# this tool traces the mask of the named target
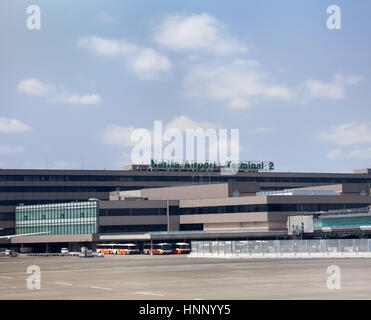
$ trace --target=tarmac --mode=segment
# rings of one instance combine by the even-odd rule
[[[112,299],[137,300],[205,300],[214,299],[218,300],[235,299],[239,300],[262,299],[371,299],[371,259],[243,259],[215,259],[189,258],[185,256],[151,256],[143,255],[84,258],[63,256],[38,257],[21,255],[17,257],[0,257],[0,300],[21,300],[25,299],[58,300]],[[27,273],[28,267],[30,271],[40,270],[40,282],[37,282],[36,273]],[[336,277],[332,273],[336,269]],[[40,283],[40,289],[36,286]]]

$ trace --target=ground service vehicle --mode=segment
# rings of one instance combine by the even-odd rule
[[[157,255],[173,254],[172,244],[168,243],[160,243],[156,244],[153,244],[153,250],[152,254]],[[146,254],[151,254],[151,245],[149,244],[145,244],[144,246],[143,253]]]
[[[130,244],[103,244],[97,245],[97,251],[98,253],[109,254],[121,255],[138,254],[139,252],[137,245],[128,243]]]
[[[5,250],[5,255],[7,256],[16,257],[18,254],[16,251],[8,249]]]
[[[92,250],[91,250],[86,247],[82,247],[81,249],[81,253],[78,255],[82,258],[93,257]]]
[[[173,253],[178,254],[189,254],[191,252],[191,248],[189,243],[176,243],[173,249]]]

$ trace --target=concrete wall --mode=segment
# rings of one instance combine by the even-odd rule
[[[150,200],[190,200],[199,199],[222,198],[232,197],[235,191],[236,191],[242,196],[256,195],[260,188],[259,184],[254,182],[246,182],[242,183],[238,182],[231,182],[227,183],[221,183],[197,185],[162,188],[152,188],[142,189],[141,196]]]
[[[100,201],[99,204],[99,208],[102,209],[118,209],[123,208],[121,209],[128,208],[144,208],[142,209],[149,208],[167,208],[167,201],[165,200],[142,200],[134,201],[128,200],[130,201],[124,200],[114,200],[110,201]],[[173,200],[175,201],[169,201],[169,205],[174,206],[178,205],[178,201]]]
[[[167,216],[165,215],[160,215],[156,216],[152,215],[154,216],[104,216],[100,217],[99,225],[102,226],[108,226],[129,225],[142,225],[163,224],[167,224]]]
[[[146,189],[142,190],[142,197],[148,198],[150,200],[164,200],[168,199],[171,200],[194,199],[222,198],[229,197],[229,187],[227,183],[222,183],[218,184],[198,185],[177,187],[165,188]]]
[[[327,189],[331,189],[344,195],[348,194],[349,195],[360,195],[361,191],[366,193],[366,195],[370,195],[370,191],[371,185],[370,183],[348,183],[346,184],[337,184],[318,186],[313,187],[301,188],[306,190],[317,189],[322,190]]]
[[[256,212],[234,213],[204,214],[200,214],[180,215],[180,224],[203,223],[205,230],[223,229],[228,230],[235,228],[237,230],[243,228],[252,229],[258,226],[267,230],[278,230],[287,229],[287,220],[288,216],[301,215],[311,215],[316,212],[288,211],[290,212],[280,211],[275,212]],[[192,207],[238,205],[261,204],[306,204],[317,203],[321,204],[332,203],[364,203],[366,207],[371,201],[371,196],[347,195],[316,195],[312,196],[307,195],[303,196],[259,196],[249,197],[227,198],[204,199],[194,200],[180,200],[180,207]]]
[[[30,243],[49,243],[66,242],[89,242],[98,241],[99,238],[97,234],[72,234],[70,235],[41,235],[27,236],[23,236],[15,237],[11,238],[11,243],[13,244]]]

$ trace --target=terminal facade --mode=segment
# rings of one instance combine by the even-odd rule
[[[19,236],[9,239],[1,239],[1,246],[28,246],[40,248],[56,248],[68,246],[115,242],[133,242],[141,244],[147,241],[186,241],[204,239],[280,239],[290,237],[287,222],[288,216],[311,215],[321,212],[367,208],[371,203],[371,169],[357,170],[352,173],[296,173],[274,172],[242,172],[232,175],[224,175],[217,171],[162,170],[156,171],[144,166],[131,166],[122,171],[103,170],[99,171],[81,170],[0,170],[0,233],[4,235],[46,232],[46,234]]]

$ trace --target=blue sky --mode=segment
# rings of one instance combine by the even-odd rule
[[[0,4],[0,168],[27,168],[118,169],[129,162],[128,155],[132,146],[128,141],[131,131],[136,128],[153,129],[153,120],[162,120],[165,126],[240,129],[241,160],[275,160],[276,171],[319,172],[349,172],[357,168],[371,167],[371,113],[370,108],[371,80],[371,3],[366,1],[222,1],[21,1],[3,0]],[[27,8],[32,3],[41,8],[41,30],[30,30],[26,28]],[[341,10],[341,30],[329,30],[326,26],[327,6],[337,4]]]

